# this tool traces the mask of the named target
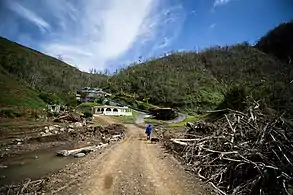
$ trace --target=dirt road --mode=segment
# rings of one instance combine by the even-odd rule
[[[78,185],[78,189],[74,189],[70,194],[115,195],[129,194],[133,195],[137,194],[148,195],[176,195],[188,195],[207,194],[194,177],[190,174],[186,173],[176,160],[174,159],[161,148],[159,144],[152,144],[145,139],[144,130],[132,125],[127,125],[128,130],[126,139],[112,147],[107,151],[98,159],[96,159],[96,167],[92,167],[92,172],[88,178],[83,183]]]

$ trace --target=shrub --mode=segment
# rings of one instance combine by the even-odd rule
[[[85,118],[88,118],[93,116],[94,115],[90,112],[87,111],[85,112],[84,113]]]
[[[217,108],[218,109],[223,109],[228,108],[238,110],[244,110],[246,106],[246,105],[245,101],[248,96],[248,94],[247,89],[243,86],[234,86],[224,95],[224,99],[219,105]]]

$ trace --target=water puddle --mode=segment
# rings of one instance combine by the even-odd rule
[[[32,180],[37,179],[49,173],[55,172],[65,167],[67,165],[77,160],[73,157],[60,157],[56,156],[56,151],[65,148],[53,148],[44,150],[22,155],[18,158],[11,159],[1,164],[8,167],[0,169],[0,186],[7,184],[16,183],[21,181],[27,178],[31,178]]]

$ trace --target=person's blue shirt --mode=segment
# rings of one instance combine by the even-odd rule
[[[151,125],[148,125],[146,129],[146,133],[149,134],[151,133],[152,129]]]

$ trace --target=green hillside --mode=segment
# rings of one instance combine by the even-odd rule
[[[4,73],[0,68],[0,93],[1,91],[0,100],[0,107],[9,107],[18,106],[25,107],[33,109],[40,109],[45,107],[45,103],[39,98],[38,93],[31,89],[25,86],[24,86],[18,82],[13,78]]]
[[[236,45],[224,47],[216,47],[208,49],[199,53],[176,53],[162,58],[149,61],[126,68],[122,70],[111,78],[109,88],[113,93],[126,93],[135,94],[137,100],[147,100],[151,103],[157,105],[174,107],[178,107],[186,111],[197,111],[203,109],[212,109],[222,102],[224,97],[227,92],[236,88],[240,91],[245,91],[245,95],[253,97],[266,103],[269,107],[273,107],[277,110],[286,110],[292,113],[292,97],[292,88],[289,84],[292,77],[291,69],[287,65],[255,48],[245,43]]]
[[[40,92],[53,93],[65,93],[72,92],[81,87],[88,86],[103,86],[107,77],[107,76],[100,74],[91,74],[79,71],[78,69],[52,57],[46,55],[0,37],[0,66],[8,73],[16,79],[25,85],[29,86],[34,89]]]
[[[256,49],[257,48],[263,51],[263,52],[273,56],[279,59],[285,63],[293,63],[293,21],[289,22],[283,23],[271,30],[264,36],[260,39],[256,45]]]
[[[202,65],[196,63],[197,59],[192,55],[188,55],[181,53],[183,54],[176,54],[137,65],[132,66],[121,71],[110,79],[110,90],[117,93],[125,92],[133,94],[136,99],[142,101],[147,101],[155,105],[185,108],[208,107],[214,107],[221,101],[223,97],[222,93],[225,89],[222,84],[217,81]]]

